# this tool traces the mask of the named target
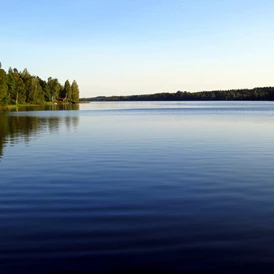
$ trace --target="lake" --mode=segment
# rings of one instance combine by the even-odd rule
[[[166,273],[265,273],[274,271],[274,102],[96,102],[88,104],[75,105],[71,108],[54,106],[49,109],[27,108],[16,111],[0,112],[0,273],[92,273],[96,272],[137,273],[151,272]]]

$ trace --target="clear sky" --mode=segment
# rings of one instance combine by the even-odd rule
[[[46,80],[50,76],[58,79],[62,84],[67,79],[77,81],[80,89],[80,97],[89,97],[105,95],[143,94],[160,92],[193,91],[241,88],[251,88],[261,86],[274,86],[274,0],[268,0],[69,0],[16,0],[10,1],[0,0],[0,60],[4,69],[11,67],[20,70],[27,68],[31,74],[37,75]]]

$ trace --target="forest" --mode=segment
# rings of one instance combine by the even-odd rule
[[[192,92],[182,91],[178,91],[174,93],[161,93],[141,95],[117,96],[108,96],[110,97],[101,96],[90,98],[82,98],[79,100],[88,101],[192,101],[208,101],[219,100],[217,101],[231,100],[260,101],[274,101],[274,87],[257,87],[259,88],[247,89],[223,90],[210,91]]]
[[[46,80],[41,79],[39,76],[31,75],[27,69],[22,70],[24,71],[19,71],[15,68],[9,68],[7,72],[1,68],[1,62],[0,64],[0,105],[32,104],[42,104],[46,102],[53,102],[58,101],[59,98],[66,98],[65,100],[69,102],[79,102],[79,88],[77,82],[74,80],[71,85],[68,79],[64,84],[59,83],[58,79],[50,77]]]

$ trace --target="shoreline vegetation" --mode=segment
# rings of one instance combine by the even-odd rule
[[[274,101],[274,87],[257,87],[252,89],[240,89],[226,90],[204,91],[196,92],[178,91],[174,93],[164,93],[146,94],[140,95],[118,96],[102,96],[87,98],[80,98],[80,102],[83,101],[90,101],[88,102],[97,101]]]
[[[15,67],[13,70],[10,66],[7,73],[4,69],[3,70],[0,62],[0,109],[7,109],[19,107],[24,106],[35,106],[49,104],[74,104],[79,102],[79,88],[77,83],[74,79],[71,85],[68,79],[63,85],[62,85],[57,78],[50,77],[46,80],[41,79],[40,77],[35,75],[31,75],[26,68],[22,71],[18,71]]]

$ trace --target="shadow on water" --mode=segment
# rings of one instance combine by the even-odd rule
[[[68,131],[69,129],[78,127],[79,117],[75,115],[65,115],[59,116],[56,112],[52,115],[43,116],[43,115],[31,116],[23,112],[36,111],[58,111],[62,110],[66,111],[73,110],[79,110],[79,105],[46,105],[44,106],[37,106],[33,107],[27,106],[16,109],[10,112],[0,112],[0,158],[2,158],[4,153],[4,148],[8,145],[13,146],[22,141],[27,144],[31,141],[32,137],[37,136],[40,132],[45,131],[52,133],[57,132],[60,125],[64,123]]]

